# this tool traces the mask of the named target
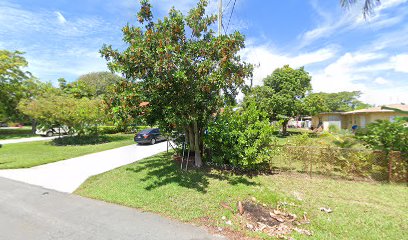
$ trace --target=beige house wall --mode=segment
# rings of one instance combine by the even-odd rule
[[[320,121],[325,125],[327,125],[327,121],[328,122],[340,121],[343,129],[343,117],[341,114],[337,113],[323,113],[325,114],[320,114],[312,117],[312,127],[316,129]]]
[[[392,120],[396,117],[408,117],[408,114],[405,114],[393,112],[371,112],[367,113],[363,113],[343,114],[338,114],[332,113],[334,114],[326,113],[317,115],[312,117],[312,125],[315,129],[318,125],[319,121],[319,117],[320,117],[322,122],[326,122],[329,121],[329,116],[338,116],[341,120],[341,128],[344,129],[351,129],[353,125],[356,125],[360,127],[362,126],[362,121],[364,117],[365,119],[365,126],[366,126],[370,123],[374,122],[377,120]]]
[[[319,116],[315,115],[317,116],[312,116],[312,127],[315,128],[318,126],[319,120]]]
[[[362,118],[365,117],[365,123],[366,127],[369,123],[375,122],[377,120],[392,120],[396,117],[408,117],[408,114],[404,114],[393,112],[372,112],[370,113],[360,113],[350,114],[344,115],[346,124],[344,125],[347,129],[351,129],[352,126],[356,124],[358,126],[362,126]]]

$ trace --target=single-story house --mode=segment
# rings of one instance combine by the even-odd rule
[[[291,118],[288,122],[287,126],[290,128],[305,128],[310,129],[312,126],[312,122],[311,124],[312,117],[308,116],[303,116],[301,117]]]
[[[365,128],[367,124],[371,123],[377,120],[387,120],[394,121],[395,117],[408,117],[407,110],[408,112],[408,105],[402,104],[392,104],[390,105],[386,105],[387,109],[383,109],[383,107],[375,107],[364,109],[346,112],[324,112],[312,117],[312,127],[315,128],[322,126],[324,130],[328,130],[330,125],[334,125],[341,129],[351,129],[355,125],[359,128]],[[395,109],[395,110],[388,109],[390,108]]]

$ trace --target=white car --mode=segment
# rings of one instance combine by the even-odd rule
[[[37,135],[45,136],[50,137],[54,135],[65,135],[69,133],[69,128],[65,126],[55,126],[52,128],[47,129],[45,128],[41,129],[37,129],[36,132]]]

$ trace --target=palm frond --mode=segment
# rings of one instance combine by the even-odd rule
[[[364,0],[363,10],[364,19],[365,18],[372,14],[374,7],[379,5],[381,2],[381,0]],[[348,8],[353,5],[363,0],[340,0],[340,3],[343,8]]]

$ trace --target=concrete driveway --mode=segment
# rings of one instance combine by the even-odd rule
[[[43,141],[48,141],[59,137],[57,136],[49,137],[45,137],[39,136],[38,137],[20,138],[16,139],[0,140],[0,144],[4,144],[21,143],[26,142]]]
[[[154,214],[143,212],[133,209],[73,195],[58,192],[6,179],[0,177],[0,239],[15,240],[75,240],[79,239],[84,240],[157,240],[197,240],[226,239],[220,236],[211,235],[204,229],[170,220]]]
[[[91,154],[53,163],[47,164],[25,169],[20,169],[0,170],[0,177],[3,177],[63,192],[71,193],[81,185],[87,178],[142,159],[159,153],[167,150],[167,142],[163,142],[152,145],[137,145],[135,144],[127,146]]]

